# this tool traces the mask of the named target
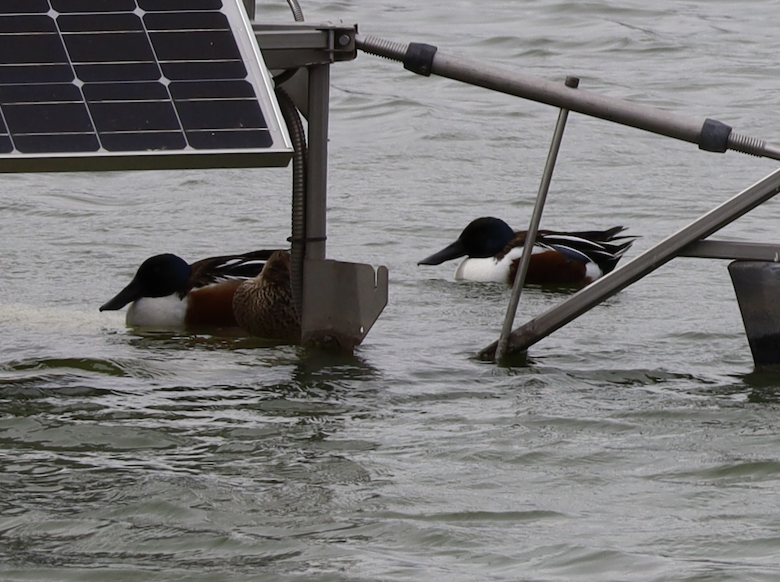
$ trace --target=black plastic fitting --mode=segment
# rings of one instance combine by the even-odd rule
[[[731,127],[719,121],[708,118],[704,121],[699,138],[699,149],[706,151],[723,153],[727,151],[728,147],[729,136],[732,131]]]
[[[422,43],[410,43],[403,58],[404,68],[411,71],[424,76],[430,76],[431,74],[433,60],[438,47]]]

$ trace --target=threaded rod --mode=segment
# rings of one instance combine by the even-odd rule
[[[356,47],[369,54],[397,61],[402,61],[408,49],[408,44],[399,43],[372,36],[363,37],[360,35],[355,35],[355,41]]]

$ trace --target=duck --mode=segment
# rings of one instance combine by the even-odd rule
[[[525,284],[543,286],[582,287],[612,271],[637,237],[620,234],[627,230],[622,225],[604,230],[568,231],[539,230],[533,248]],[[513,284],[522,252],[527,236],[527,231],[515,231],[504,221],[495,217],[482,217],[474,220],[462,231],[458,239],[443,249],[419,261],[417,265],[438,265],[446,261],[466,256],[455,271],[455,280]]]
[[[239,326],[250,335],[277,342],[291,344],[299,344],[301,339],[301,329],[300,320],[295,307],[291,285],[291,258],[289,252],[280,250],[275,252],[270,256],[261,272],[255,277],[241,283],[235,292],[232,302],[234,313]]]
[[[233,312],[233,296],[241,283],[256,276],[261,272],[274,250],[258,250],[240,254],[216,256],[203,259],[190,264],[180,257],[170,253],[155,255],[143,261],[130,283],[115,296],[100,307],[99,312],[120,310],[130,303],[126,316],[126,325],[133,327],[173,330],[188,328],[202,329],[239,327]]]

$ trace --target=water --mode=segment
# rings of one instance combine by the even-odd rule
[[[0,284],[0,580],[278,580],[282,581],[513,580],[770,581],[780,577],[780,422],[780,380],[755,373],[724,261],[677,259],[531,348],[528,366],[503,368],[475,360],[476,352],[497,338],[510,292],[502,287],[454,283],[454,264],[423,269],[415,262],[446,244],[476,215],[499,214],[519,229],[527,225],[557,113],[549,107],[403,71],[399,64],[364,55],[332,68],[328,257],[390,267],[390,304],[354,356],[336,356],[289,347],[271,349],[248,338],[138,334],[123,327],[123,313],[98,313],[97,308],[127,282],[141,260],[157,252],[175,252],[189,259],[278,245],[289,236],[289,170],[252,170],[3,176],[0,198],[4,274]],[[780,143],[777,1],[567,1],[309,2],[301,5],[308,20],[358,23],[362,32],[402,42],[415,41],[552,80],[578,75],[584,88],[697,118],[714,117],[745,133]],[[551,228],[594,228],[623,224],[640,236],[629,259],[774,170],[777,163],[733,153],[708,155],[687,144],[572,114],[542,223]],[[717,234],[719,238],[764,242],[777,241],[778,203],[771,201]],[[522,298],[518,322],[557,304],[566,294],[530,289]],[[291,21],[285,2],[258,4],[260,19]]]

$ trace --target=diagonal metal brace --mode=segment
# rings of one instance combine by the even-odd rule
[[[686,247],[709,236],[780,192],[780,169],[774,172],[730,199],[609,274],[586,287],[558,305],[538,316],[512,332],[506,355],[518,354],[608,298],[681,254]],[[479,352],[480,359],[494,360],[497,341]]]

